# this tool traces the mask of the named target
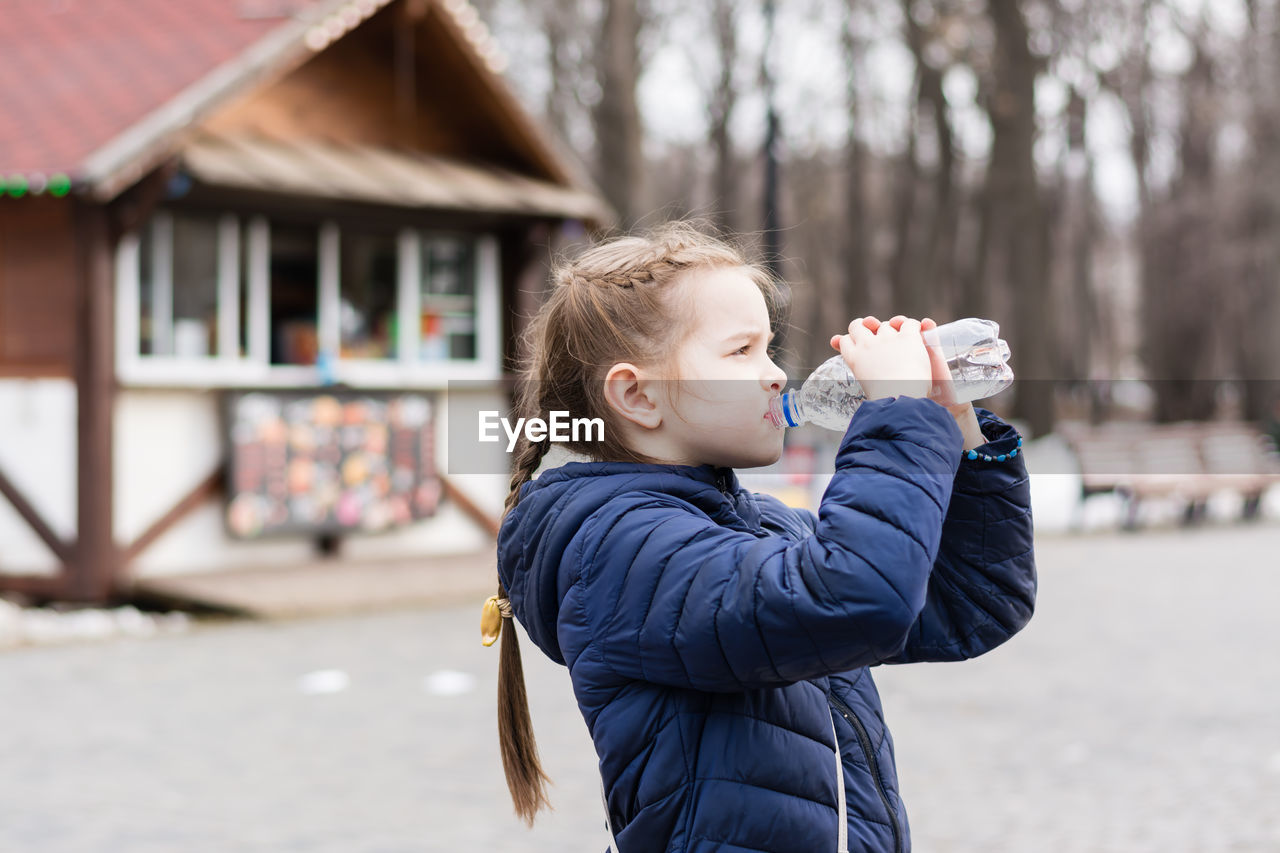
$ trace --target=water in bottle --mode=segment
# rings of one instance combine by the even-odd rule
[[[1008,387],[1015,377],[1008,363],[1010,352],[1007,343],[999,337],[999,325],[994,321],[967,317],[922,333],[926,345],[940,351],[954,381],[955,402],[968,402],[993,396]],[[770,413],[771,421],[779,428],[793,427],[808,423],[843,433],[858,406],[868,398],[840,354],[836,355],[815,370],[798,391],[787,391],[772,401]]]

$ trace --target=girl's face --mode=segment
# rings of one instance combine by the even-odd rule
[[[784,434],[767,419],[770,400],[785,387],[787,376],[769,357],[768,346],[772,336],[767,306],[760,290],[742,268],[717,268],[690,272],[675,284],[674,304],[688,313],[692,329],[672,359],[677,380],[664,390],[662,426],[670,445],[684,458],[672,460],[684,464],[704,464],[748,468],[771,464],[781,456]]]

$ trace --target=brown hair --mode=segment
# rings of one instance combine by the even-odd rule
[[[767,272],[748,263],[742,251],[698,224],[674,221],[643,235],[618,237],[591,247],[574,259],[557,264],[552,274],[552,291],[521,338],[525,362],[516,396],[516,417],[547,417],[551,411],[570,411],[575,417],[600,418],[605,424],[603,441],[565,442],[566,449],[598,461],[652,462],[618,439],[617,414],[605,400],[603,380],[610,366],[622,361],[643,365],[664,365],[692,329],[673,298],[670,285],[687,271],[739,267],[760,287],[773,314],[778,304],[779,289]],[[545,788],[548,778],[540,764],[530,719],[518,643],[512,626],[501,632],[498,693],[500,750],[516,813],[531,825],[538,811],[549,804]],[[521,433],[516,448],[504,517],[519,502],[521,487],[532,479],[549,447],[549,441],[531,442]],[[498,597],[507,597],[500,584]]]

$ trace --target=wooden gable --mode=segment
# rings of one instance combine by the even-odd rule
[[[354,31],[338,40],[292,71],[232,103],[203,123],[203,130],[222,137],[258,137],[280,142],[326,141],[346,145],[396,149],[494,165],[540,179],[566,183],[564,171],[544,152],[532,126],[518,114],[520,108],[495,89],[451,14],[442,3],[405,0],[388,5]]]

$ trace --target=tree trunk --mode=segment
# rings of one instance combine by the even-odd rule
[[[1093,262],[1099,228],[1093,187],[1094,173],[1092,159],[1086,147],[1085,130],[1089,103],[1078,89],[1071,86],[1066,110],[1067,150],[1059,175],[1061,205],[1054,229],[1061,240],[1054,254],[1059,258],[1059,275],[1054,278],[1057,314],[1063,319],[1055,343],[1060,352],[1058,359],[1064,366],[1073,386],[1083,389],[1090,422],[1098,423],[1106,418],[1106,404],[1101,383],[1097,381],[1111,349],[1110,312],[1101,310],[1100,301],[1094,291]]]
[[[852,9],[859,0],[851,0],[846,8],[842,42],[847,78],[846,96],[849,118],[845,152],[844,211],[845,225],[841,252],[844,269],[843,282],[843,299],[832,305],[833,314],[847,322],[857,315],[872,314],[872,293],[870,247],[870,231],[865,182],[867,155],[859,134],[860,106],[857,88],[862,66],[862,47],[853,30]]]
[[[548,68],[551,80],[546,97],[545,110],[548,121],[566,141],[570,138],[568,106],[573,97],[569,87],[570,71],[566,55],[571,37],[571,31],[567,13],[571,14],[574,4],[563,3],[547,3],[543,9],[542,25],[547,45]]]
[[[920,291],[929,304],[920,310],[952,320],[956,315],[958,296],[956,292],[955,251],[959,214],[955,190],[955,141],[942,84],[942,72],[930,68],[922,80],[921,95],[930,102],[938,147],[938,160],[933,182],[933,198],[931,222],[925,250],[924,278]]]
[[[987,9],[996,33],[995,87],[988,110],[995,135],[989,175],[998,191],[994,202],[1007,211],[1009,230],[1004,234],[995,234],[995,244],[1003,244],[1008,254],[1008,272],[1012,286],[1014,325],[1009,331],[1020,381],[1016,390],[1015,413],[1027,423],[1032,436],[1047,433],[1053,426],[1053,380],[1046,335],[1040,332],[1050,320],[1045,313],[1048,269],[1047,229],[1034,160],[1034,149],[1037,133],[1034,88],[1040,64],[1030,52],[1028,27],[1016,0],[990,0]]]
[[[917,276],[917,260],[915,248],[916,205],[920,170],[917,154],[918,108],[913,104],[911,121],[908,127],[907,149],[902,155],[898,171],[897,185],[894,194],[894,218],[895,248],[892,262],[890,311],[918,317],[920,300],[916,292]]]
[[[602,192],[618,214],[620,227],[630,229],[642,215],[643,207],[639,196],[642,184],[642,128],[637,102],[636,90],[640,71],[638,41],[640,22],[635,0],[604,0],[605,8],[596,59],[601,95],[594,112],[597,147],[597,179]]]
[[[932,194],[927,208],[917,211],[918,201],[901,213],[905,216],[925,222],[916,233],[908,221],[900,218],[899,223],[905,242],[900,242],[895,277],[904,310],[910,316],[932,315],[946,317],[950,306],[958,301],[950,286],[953,279],[955,231],[959,223],[954,198],[955,143],[943,87],[943,70],[928,62],[925,49],[927,35],[913,13],[912,0],[902,0],[902,11],[906,24],[906,41],[916,65],[915,104],[913,118],[917,129],[925,120],[931,124],[937,149],[931,186]],[[921,192],[919,152],[913,141],[909,149],[912,192]]]
[[[1272,81],[1280,61],[1280,20],[1280,9],[1273,4],[1269,34],[1256,0],[1247,0],[1249,30],[1246,40],[1246,72],[1251,104],[1250,129],[1254,147],[1246,169],[1245,200],[1244,244],[1248,256],[1237,306],[1243,310],[1232,319],[1231,327],[1241,329],[1233,339],[1236,345],[1233,355],[1237,371],[1244,382],[1243,417],[1264,425],[1280,421],[1280,308],[1280,166],[1280,101]]]
[[[724,232],[733,232],[737,218],[737,186],[739,178],[735,166],[730,125],[737,99],[734,70],[738,57],[735,6],[732,0],[714,0],[711,11],[713,35],[721,65],[709,102],[710,142],[714,158],[713,187],[713,219]]]
[[[1220,377],[1214,344],[1221,325],[1219,283],[1230,263],[1221,246],[1225,233],[1213,211],[1214,169],[1212,150],[1217,128],[1212,64],[1202,44],[1196,46],[1196,58],[1183,79],[1183,119],[1180,131],[1180,173],[1170,189],[1170,197],[1156,205],[1157,215],[1147,233],[1151,241],[1147,258],[1149,274],[1144,275],[1145,324],[1149,327],[1148,372],[1155,381],[1155,419],[1160,423],[1213,418]]]

